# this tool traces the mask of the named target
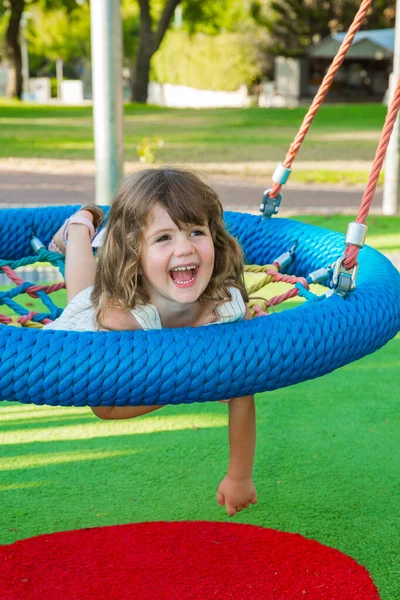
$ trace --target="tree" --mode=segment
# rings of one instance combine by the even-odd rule
[[[136,65],[135,74],[132,91],[132,99],[137,102],[144,103],[147,101],[147,92],[148,88],[151,58],[159,48],[172,19],[175,10],[181,0],[166,0],[157,24],[154,28],[154,18],[151,13],[150,4],[150,0],[138,0],[140,11],[140,23],[139,44],[136,57]]]
[[[182,4],[183,17],[186,28],[193,34],[200,26],[209,33],[217,33],[222,29],[231,30],[234,23],[238,22],[249,11],[244,9],[244,5],[248,4],[249,0],[221,0],[178,0],[137,0],[140,8],[140,26],[138,50],[136,56],[135,74],[132,89],[132,101],[146,103],[151,59],[159,48],[170,25],[175,11],[179,4]]]
[[[20,37],[21,21],[25,8],[36,1],[27,2],[27,0],[5,0],[0,5],[0,14],[5,12],[8,17],[8,22],[5,35],[6,53],[11,69],[8,84],[8,96],[12,97],[21,98],[22,94],[22,57],[20,41]],[[63,6],[68,10],[73,10],[77,5],[77,0],[43,0],[44,6],[49,9]]]
[[[90,12],[89,5],[85,4],[72,11],[68,11],[63,8],[56,9],[49,12],[38,6],[31,13],[30,25],[27,35],[30,52],[46,62],[53,63],[60,59],[65,63],[72,62],[82,58],[90,58]]]
[[[257,23],[266,28],[272,38],[268,49],[275,55],[292,56],[301,56],[307,47],[334,32],[345,31],[349,28],[359,7],[359,0],[274,0],[266,2],[265,0],[253,0],[251,6],[252,16]],[[363,29],[373,29],[394,26],[395,9],[394,9],[396,0],[376,0],[372,5],[362,26]]]
[[[9,15],[5,38],[6,50],[6,54],[11,66],[11,71],[8,82],[8,87],[7,92],[9,97],[16,97],[20,98],[22,94],[22,58],[21,47],[19,39],[21,18],[25,7],[25,0],[9,0],[3,8],[8,9]]]

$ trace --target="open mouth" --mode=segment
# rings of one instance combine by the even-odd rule
[[[188,287],[194,284],[197,279],[199,267],[194,265],[191,265],[187,267],[178,267],[170,271],[170,276],[176,286],[181,287]]]

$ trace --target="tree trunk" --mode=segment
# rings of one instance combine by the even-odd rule
[[[20,34],[20,24],[21,18],[25,5],[25,0],[11,0],[10,5],[11,11],[8,25],[6,33],[7,55],[11,65],[11,71],[8,82],[7,89],[7,95],[12,98],[12,97],[21,98],[23,89],[22,66],[22,58],[20,42],[19,38]]]
[[[138,0],[140,8],[140,33],[139,46],[136,59],[136,64],[135,75],[132,87],[132,100],[141,103],[146,103],[147,100],[151,58],[158,49],[169,26],[175,9],[181,0],[166,0],[156,31],[153,31],[153,23],[150,10],[150,4],[149,0]]]
[[[136,63],[135,74],[132,89],[132,101],[140,103],[146,103],[148,94],[148,89],[150,70],[150,65],[151,59],[154,53],[153,49],[154,45],[153,41],[147,36],[141,35],[139,46],[136,59]]]

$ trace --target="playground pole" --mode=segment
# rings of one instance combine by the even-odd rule
[[[91,34],[92,68],[93,110],[96,174],[96,204],[109,205],[116,187],[123,174],[123,106],[122,83],[122,24],[119,0],[91,0]]]
[[[385,171],[385,177],[383,201],[383,214],[388,215],[392,215],[396,214],[400,207],[400,120],[398,116],[391,137],[387,152]],[[396,1],[396,16],[395,37],[393,67],[393,71],[390,78],[388,101],[391,102],[397,82],[400,77],[400,0]]]

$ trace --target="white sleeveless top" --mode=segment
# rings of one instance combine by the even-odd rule
[[[93,286],[84,290],[75,296],[67,306],[59,318],[43,327],[43,329],[80,331],[98,331],[99,329],[95,316],[95,309],[92,304],[91,297]],[[232,301],[227,301],[220,305],[216,309],[216,315],[220,318],[214,323],[207,324],[209,325],[235,322],[243,319],[246,312],[246,307],[239,289],[230,286],[229,290],[232,297]],[[151,304],[137,306],[130,311],[144,330],[162,329],[160,316],[157,307]]]

